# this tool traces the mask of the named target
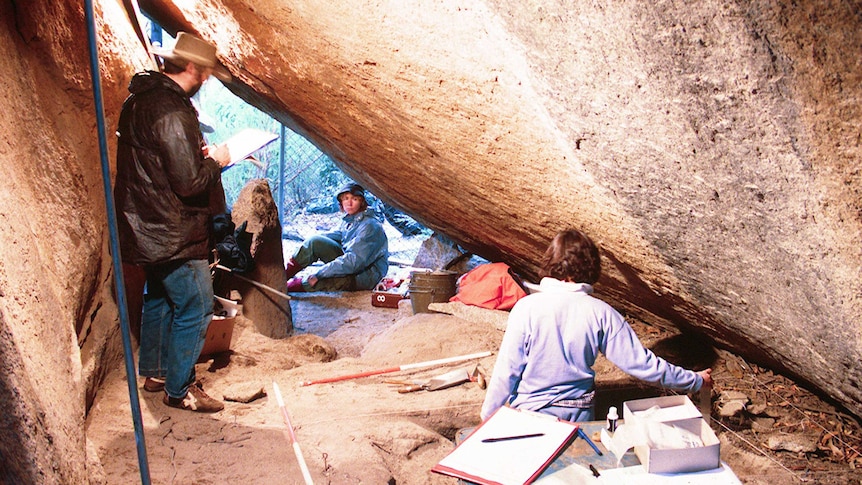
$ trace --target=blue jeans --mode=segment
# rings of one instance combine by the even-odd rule
[[[195,380],[195,365],[205,340],[206,332],[213,315],[214,299],[211,277],[207,260],[190,260],[146,267],[146,287],[144,297],[139,358],[139,375],[146,377],[165,377],[165,391],[171,397],[184,398],[189,387]]]
[[[538,412],[551,415],[564,420],[574,422],[594,421],[594,407],[588,408],[577,408],[556,406],[550,405],[539,409]]]

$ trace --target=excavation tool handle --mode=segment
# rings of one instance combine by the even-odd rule
[[[492,355],[491,351],[487,351],[478,353],[441,359],[404,365],[360,373],[354,374],[300,382],[299,386],[307,386],[317,384],[334,382],[382,374],[415,369],[418,368],[440,365],[460,361],[481,358]]]
[[[227,272],[231,274],[235,277],[251,284],[259,288],[279,296],[287,300],[291,300],[290,296],[269,286],[238,274],[234,272],[231,269],[219,264],[214,267],[220,270]]]
[[[426,386],[421,384],[416,384],[412,385],[408,385],[398,389],[398,392],[403,394],[405,393],[409,393],[425,389]]]

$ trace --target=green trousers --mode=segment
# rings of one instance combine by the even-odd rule
[[[324,236],[315,235],[305,241],[292,257],[300,267],[305,268],[318,261],[328,263],[343,255],[343,250],[340,244],[336,241]],[[325,278],[320,278],[315,286],[309,285],[307,276],[302,282],[303,288],[306,292],[315,291],[356,291],[355,274],[337,277]]]

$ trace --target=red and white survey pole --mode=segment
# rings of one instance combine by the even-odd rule
[[[371,376],[402,371],[445,364],[486,357],[492,355],[491,351],[484,352],[435,360],[404,365],[354,374],[301,382],[299,386],[307,386],[315,384],[320,384]]]
[[[300,467],[306,485],[313,485],[313,483],[307,465],[305,461],[298,442],[296,438],[294,430],[291,424],[289,415],[284,403],[280,389],[277,383],[273,382],[273,389],[285,423],[292,446]]]

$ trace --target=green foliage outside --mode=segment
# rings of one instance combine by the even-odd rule
[[[224,171],[222,175],[228,207],[232,207],[245,184],[252,179],[267,178],[274,200],[282,205],[279,209],[280,215],[291,215],[314,203],[316,199],[329,201],[336,190],[347,178],[338,168],[333,161],[302,136],[286,128],[284,134],[284,175],[281,179],[279,168],[282,140],[278,139],[252,155],[256,161],[241,161]],[[211,78],[196,95],[196,101],[200,109],[202,121],[214,127],[214,133],[205,133],[208,143],[217,144],[225,141],[233,135],[246,128],[256,129],[282,136],[282,127],[279,122],[236,96],[216,80]],[[279,201],[279,190],[284,183],[283,201]]]
[[[213,133],[203,133],[209,144],[220,144],[240,131],[250,128],[276,134],[279,138],[251,155],[255,160],[240,161],[221,173],[228,210],[232,208],[244,186],[251,180],[266,178],[279,209],[283,239],[299,239],[319,231],[318,222],[312,217],[305,217],[314,214],[330,214],[334,219],[330,222],[334,226],[337,222],[339,208],[334,196],[349,178],[335,164],[332,159],[301,135],[282,127],[279,122],[236,96],[215,79],[210,77],[193,99],[198,107],[201,121],[214,129]],[[395,241],[390,235],[390,255],[411,261],[418,251],[419,244],[432,233],[407,216],[384,204],[371,193],[366,193],[369,205],[375,209],[404,236]],[[280,170],[280,161],[282,146],[284,150],[284,170]]]
[[[199,111],[201,121],[214,129],[213,133],[203,133],[209,144],[220,144],[244,129],[255,129],[278,135],[278,139],[252,154],[254,161],[242,160],[221,173],[228,210],[232,209],[242,189],[250,180],[266,178],[276,203],[282,224],[282,238],[290,239],[319,232],[317,214],[326,214],[337,223],[339,208],[334,196],[349,178],[337,166],[334,161],[302,136],[282,126],[278,121],[236,96],[212,76],[202,87],[193,99]],[[367,193],[368,204],[374,208],[405,236],[395,243],[390,235],[390,255],[411,261],[418,251],[418,244],[432,233],[411,218],[378,200],[373,194]],[[142,23],[152,36],[158,31],[157,42],[165,47],[171,47],[176,40],[146,18],[141,18]]]

